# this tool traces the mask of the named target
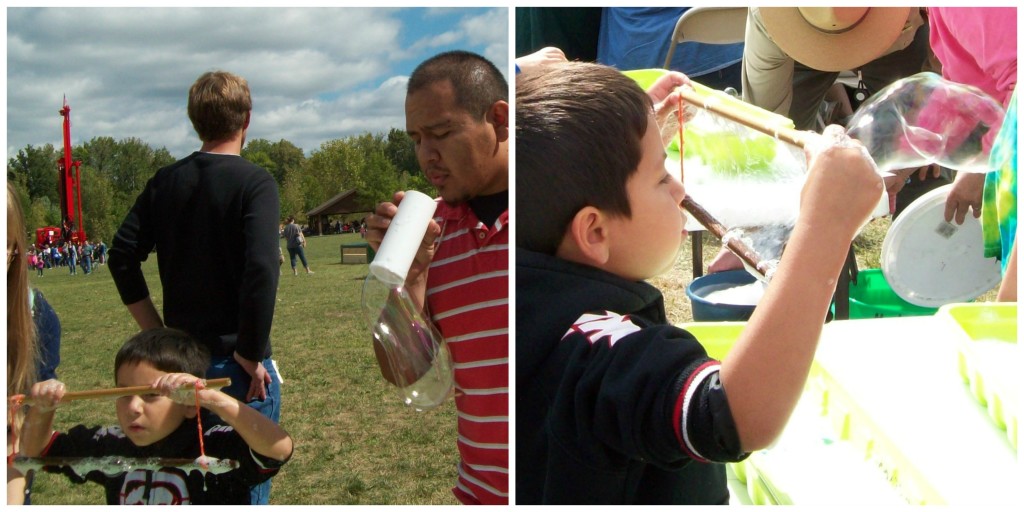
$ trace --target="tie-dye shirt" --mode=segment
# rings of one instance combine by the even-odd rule
[[[1003,124],[993,144],[990,157],[990,162],[995,171],[988,173],[984,186],[982,214],[982,224],[986,257],[1000,257],[1004,273],[1008,262],[1008,257],[1015,239],[1017,218],[1017,94],[1015,89],[1008,106]]]

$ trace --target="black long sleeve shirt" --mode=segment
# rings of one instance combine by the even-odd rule
[[[209,347],[213,356],[226,356],[235,351],[247,359],[259,361],[271,355],[270,335],[279,276],[279,198],[277,184],[268,172],[238,156],[197,152],[157,172],[149,181],[115,235],[110,252],[109,267],[124,304],[131,304],[150,296],[140,265],[155,248],[163,291],[163,316],[165,325],[186,331]]]

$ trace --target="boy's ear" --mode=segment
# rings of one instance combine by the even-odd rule
[[[608,216],[599,209],[592,206],[587,206],[578,211],[571,221],[566,235],[567,239],[574,247],[575,259],[580,259],[584,263],[601,268],[607,263],[610,257],[610,245]]]
[[[185,408],[184,417],[188,419],[192,419],[196,417],[197,411],[195,407],[181,404],[178,404]]]

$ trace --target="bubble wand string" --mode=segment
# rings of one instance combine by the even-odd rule
[[[200,456],[199,460],[200,466],[207,470],[209,466],[205,452],[201,414],[201,409],[199,395],[199,390],[205,388],[203,379],[196,379],[194,386],[194,391],[196,414],[198,436],[200,452]]]
[[[682,95],[678,95],[678,102],[677,115],[678,121],[679,141],[678,145],[680,168],[680,174],[679,179],[682,184],[684,181],[684,160],[683,156],[684,152],[684,105]]]

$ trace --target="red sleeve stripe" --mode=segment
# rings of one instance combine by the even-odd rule
[[[718,372],[720,368],[720,361],[708,361],[697,368],[689,375],[681,390],[674,409],[673,418],[673,426],[677,440],[686,454],[692,458],[701,462],[709,462],[696,449],[692,444],[687,431],[687,412],[696,390],[700,389],[704,380]]]
[[[497,329],[473,332],[458,336],[454,336],[444,339],[448,344],[469,341],[495,336],[507,336],[508,332],[508,328],[503,328]]]
[[[458,442],[475,448],[493,450],[508,450],[508,443],[485,443],[475,442],[468,439],[460,435],[458,438]]]
[[[471,249],[454,255],[450,257],[438,260],[434,260],[430,265],[431,269],[472,257],[478,253],[501,252],[507,252],[509,247],[508,244],[494,244],[483,247]]]
[[[508,387],[498,387],[500,388],[480,389],[472,389],[460,388],[463,393],[467,395],[485,395],[508,394]]]
[[[468,414],[461,412],[457,413],[458,418],[471,422],[478,423],[507,423],[509,419],[507,415],[501,416],[477,416]]]
[[[452,316],[498,306],[508,306],[508,297],[494,300],[477,302],[458,308],[454,308],[439,314],[435,314],[434,316],[435,322]]]
[[[44,448],[41,452],[39,456],[46,456],[60,432],[55,431],[51,431],[50,438]]]
[[[427,295],[430,295],[463,285],[469,284],[487,279],[502,277],[508,277],[508,270],[506,269],[485,273],[475,274],[467,278],[450,282],[440,286],[437,286],[427,290]]]
[[[456,369],[468,369],[482,367],[506,365],[508,364],[508,358],[502,358],[487,360],[475,361],[463,363],[456,363],[452,366]]]
[[[507,468],[498,466],[491,466],[483,465],[467,464],[467,466],[477,471],[490,472],[495,472],[504,474],[508,474],[509,472]]]
[[[459,471],[459,477],[467,482],[479,487],[484,490],[496,496],[504,497],[508,497],[508,492],[503,492],[491,486],[486,484],[478,479],[474,478],[464,471],[464,470],[460,464]],[[463,487],[464,491],[476,496],[476,494]]]

